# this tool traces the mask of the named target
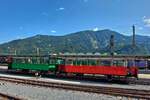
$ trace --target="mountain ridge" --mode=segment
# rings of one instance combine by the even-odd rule
[[[150,54],[150,37],[148,36],[146,36],[136,35],[136,46],[134,52],[132,49],[132,36],[128,36],[121,34],[118,32],[107,29],[103,29],[105,30],[94,31],[90,30],[81,31],[61,36],[47,35],[40,35],[40,34],[30,37],[27,38],[14,40],[6,43],[0,44],[0,50],[2,54],[11,54],[17,51],[17,54],[36,54],[36,49],[39,48],[40,48],[40,52],[41,54],[56,53],[63,53],[67,52],[74,53],[86,53],[91,52],[108,53],[109,55],[109,45],[110,35],[113,34],[114,34],[114,39],[115,47],[114,51],[119,54],[133,54],[133,52],[136,54],[140,54],[145,55]]]

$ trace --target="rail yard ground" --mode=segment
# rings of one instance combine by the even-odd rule
[[[4,93],[12,95],[31,100],[51,100],[49,99],[56,100],[64,100],[62,99],[69,100],[85,100],[83,99],[90,100],[126,100],[130,99],[131,100],[135,100],[137,99],[127,97],[115,96],[101,94],[89,93],[82,92],[76,91],[66,90],[53,88],[49,88],[37,86],[27,85],[23,84],[13,83],[2,81],[0,81],[0,91]],[[150,90],[150,86],[146,85],[133,85],[135,84],[129,85],[113,84],[109,83],[105,84],[100,82],[96,83],[94,82],[80,81],[76,81],[64,80],[58,79],[40,78],[36,79],[35,77],[28,77],[12,75],[8,75],[0,74],[1,77],[8,77],[8,76],[13,78],[28,79],[42,81],[52,82],[56,82],[74,84],[90,85],[101,86],[125,88],[143,90]]]
[[[138,74],[139,78],[143,78],[150,79],[150,74]]]
[[[47,82],[64,83],[69,84],[82,85],[86,86],[84,85],[89,86],[98,86],[113,87],[118,87],[132,89],[136,89],[141,90],[139,89],[144,90],[150,90],[150,85],[145,85],[129,84],[122,84],[107,82],[105,82],[101,81],[103,82],[97,81],[98,82],[93,81],[81,80],[72,80],[68,79],[52,78],[39,78],[32,76],[25,76],[11,75],[12,74],[8,75],[4,74],[0,74],[0,78],[3,77],[15,78],[20,79],[34,80],[38,81]]]
[[[4,93],[10,94],[12,95],[21,97],[28,100],[129,100],[129,98],[125,97],[117,96],[113,96],[101,94],[92,93],[88,93],[76,91],[65,90],[59,89],[49,88],[34,86],[18,84],[7,82],[0,81],[1,85],[0,86],[0,91]],[[132,97],[132,100],[136,100],[138,99],[133,99]]]
[[[61,89],[57,88],[48,88],[40,86],[35,86],[31,85],[21,84],[9,82],[4,81],[0,80],[0,92],[2,93],[11,95],[17,97],[23,98],[29,100],[66,100],[103,100],[137,100],[137,99],[129,97],[117,96],[108,95],[104,94],[90,93],[78,91],[66,90]],[[3,77],[8,77],[24,79],[28,79],[41,81],[52,82],[57,82],[71,84],[89,85],[96,86],[113,87],[126,88],[131,89],[146,90],[150,90],[150,85],[145,85],[127,84],[123,84],[107,83],[91,81],[79,80],[69,80],[65,79],[47,78],[37,78],[33,76],[28,76],[16,75],[5,73],[1,73],[0,76]],[[139,77],[142,78],[150,78],[149,75],[150,74],[139,74]],[[1,66],[1,70],[4,70],[8,68],[5,66]]]

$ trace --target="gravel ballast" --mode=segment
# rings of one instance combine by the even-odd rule
[[[150,90],[150,85],[144,85],[128,84],[124,84],[110,83],[112,82],[108,83],[110,82],[104,83],[106,82],[99,82],[101,81],[97,82],[92,81],[78,80],[63,79],[59,78],[50,78],[46,77],[48,78],[42,78],[44,77],[37,78],[33,76],[27,76],[17,75],[1,74],[0,72],[0,77],[7,77],[14,78],[32,80],[40,81],[53,82],[59,83],[74,84],[81,85],[96,86],[111,87],[122,88],[131,89],[146,90]]]
[[[117,96],[119,97],[107,95],[102,94],[88,93],[76,91],[64,90],[60,89],[48,88],[36,86],[26,85],[14,83],[0,81],[0,92],[2,93],[9,94],[14,96],[18,96],[22,98],[24,98],[28,100],[128,100],[129,98],[123,97]],[[137,100],[135,99],[129,99],[132,100]]]

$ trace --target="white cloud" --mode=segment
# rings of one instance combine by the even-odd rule
[[[150,18],[147,18],[145,15],[143,18],[143,21],[146,27],[150,27]]]
[[[96,27],[92,30],[94,31],[98,31],[99,30],[98,27]]]
[[[65,10],[65,8],[63,7],[61,7],[56,10],[60,11]]]
[[[56,33],[56,31],[55,30],[51,30],[52,33]]]
[[[145,17],[147,16],[143,16],[143,19],[147,18]]]

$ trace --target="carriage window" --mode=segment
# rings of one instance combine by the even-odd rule
[[[73,60],[69,60],[71,59],[67,60],[66,59],[66,64],[72,65],[73,64]]]
[[[19,57],[21,58],[13,58],[13,62],[16,63],[23,63],[36,64],[48,64],[48,57],[26,57],[28,58],[24,57]]]
[[[97,61],[95,60],[88,60],[88,65],[97,65]]]
[[[115,60],[113,63],[114,66],[124,66],[125,65],[125,61],[121,60]]]
[[[129,61],[128,62],[127,67],[131,67],[135,66],[135,61],[133,60]]]
[[[63,59],[55,59],[57,60],[57,64],[64,64],[65,63]]]
[[[100,61],[100,65],[106,66],[110,66],[111,65],[111,61],[110,61],[104,60],[106,61]]]
[[[56,64],[57,60],[56,62],[56,59],[50,59],[49,64]]]

